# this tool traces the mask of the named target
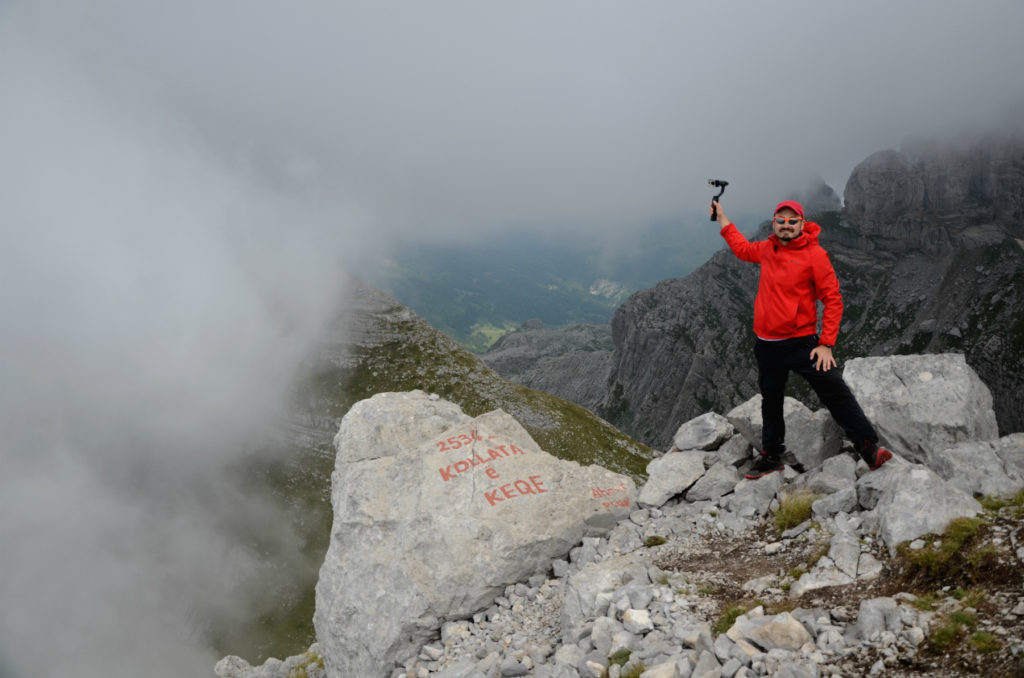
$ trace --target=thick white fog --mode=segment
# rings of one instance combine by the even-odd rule
[[[239,491],[229,471],[277,415],[288,380],[339,302],[348,262],[418,239],[433,241],[521,228],[597,235],[705,212],[711,176],[731,180],[724,202],[731,214],[763,211],[817,174],[839,191],[857,161],[911,137],[983,132],[1013,123],[1023,109],[1024,5],[1018,2],[943,3],[413,2],[92,2],[0,2],[0,501],[0,676],[208,676],[217,657],[204,643],[204,619],[245,613],[239,582],[262,563],[229,536],[237,524],[257,525],[287,544],[289,527],[270,504]]]

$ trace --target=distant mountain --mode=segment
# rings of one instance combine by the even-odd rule
[[[610,324],[578,324],[556,328],[545,327],[539,320],[534,319],[525,323],[514,331],[501,337],[480,357],[495,371],[518,383],[564,398],[595,411],[606,395],[606,381],[612,367],[614,345]]]
[[[534,317],[550,327],[578,323],[608,323],[615,310],[632,292],[648,287],[664,277],[684,275],[704,262],[718,246],[703,224],[666,223],[635,231],[587,237],[519,233],[503,234],[479,243],[471,242],[434,246],[412,245],[399,251],[388,261],[375,263],[360,274],[372,285],[388,292],[465,347],[481,353],[499,337]]]
[[[252,661],[294,654],[312,643],[313,590],[329,539],[331,526],[330,479],[334,464],[333,438],[344,415],[353,404],[378,392],[421,389],[456,403],[471,417],[499,408],[518,419],[543,449],[560,458],[602,466],[640,479],[653,452],[577,404],[508,381],[388,294],[354,281],[349,288],[345,307],[328,330],[317,354],[310,360],[296,386],[290,416],[278,426],[279,437],[236,469],[254,492],[272,493],[298,539],[293,543],[268,542],[257,534],[252,545],[270,561],[287,564],[246,583],[258,592],[258,608],[251,613],[252,625],[245,627],[214,623],[211,633],[214,647],[224,654],[238,654]]]

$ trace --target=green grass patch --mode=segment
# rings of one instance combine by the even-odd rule
[[[738,617],[746,613],[750,608],[742,604],[734,603],[727,606],[723,612],[713,624],[711,629],[715,637],[727,632],[733,625]]]
[[[820,495],[804,489],[799,489],[792,492],[782,493],[779,501],[780,505],[775,514],[775,523],[778,529],[782,531],[796,526],[811,518],[813,502],[817,500]]]
[[[949,613],[949,620],[953,623],[972,628],[977,626],[978,620],[976,613],[966,610],[957,610]]]
[[[303,655],[306,661],[290,671],[287,678],[308,678],[311,669],[316,669],[317,673],[322,673],[324,666],[324,661],[323,656],[315,652],[308,651]]]
[[[649,548],[665,544],[667,542],[666,538],[658,535],[654,535],[647,538],[644,542],[645,546]]]
[[[922,538],[929,544],[920,550],[912,550],[906,542],[898,546],[898,558],[904,563],[909,577],[931,582],[948,584],[961,581],[974,582],[987,567],[995,564],[998,558],[998,551],[990,545],[979,546],[980,531],[986,523],[981,518],[964,518],[953,519],[942,536],[926,535]]]
[[[937,608],[939,601],[939,597],[933,593],[928,593],[919,596],[912,601],[911,604],[915,609],[922,611],[933,611]]]
[[[629,660],[632,654],[630,650],[626,649],[622,649],[617,651],[608,657],[609,664],[612,665],[624,666]]]
[[[944,654],[953,649],[966,635],[966,629],[972,629],[978,625],[978,619],[976,614],[967,610],[956,610],[951,612],[939,623],[935,626],[928,640],[928,647],[934,654]]]
[[[952,592],[952,596],[959,601],[964,607],[975,608],[979,608],[987,602],[987,595],[983,590],[977,589],[965,590],[967,589],[958,588]]]
[[[771,616],[779,614],[783,612],[791,612],[799,606],[798,602],[791,599],[784,599],[780,601],[766,604],[763,604],[764,610],[767,615]],[[759,601],[755,601],[755,605],[763,605]]]
[[[976,651],[982,654],[986,654],[996,652],[1002,649],[1002,643],[994,634],[983,631],[975,631],[967,640],[968,644]]]
[[[816,563],[823,557],[827,556],[831,548],[830,541],[825,543],[821,544],[817,550],[811,553],[807,563],[809,568],[813,568]]]
[[[947,622],[936,626],[933,631],[928,640],[928,647],[934,654],[943,654],[949,650],[959,638],[962,632],[962,627],[951,622]]]

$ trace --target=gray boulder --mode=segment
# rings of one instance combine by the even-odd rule
[[[733,494],[725,496],[720,502],[723,507],[741,517],[748,518],[768,513],[771,501],[776,498],[782,484],[783,473],[771,473],[755,480],[742,479],[735,485]]]
[[[1024,478],[1024,432],[1018,432],[1003,437],[993,443],[993,450],[1002,462],[1008,474],[1018,478]]]
[[[659,507],[673,497],[683,492],[697,481],[705,472],[704,454],[694,450],[679,452],[671,452],[650,462],[647,467],[648,480],[640,491],[638,502],[641,506],[652,507]]]
[[[722,462],[729,464],[735,467],[740,467],[746,462],[752,459],[753,453],[749,441],[743,436],[739,435],[735,435],[720,446],[715,453]]]
[[[732,492],[736,484],[741,480],[741,476],[735,467],[730,464],[719,461],[710,467],[701,478],[696,481],[686,492],[685,496],[688,501],[694,502],[704,500],[717,500],[724,495]]]
[[[861,601],[859,610],[856,630],[861,638],[868,639],[884,631],[899,631],[902,627],[900,612],[897,602],[893,598],[885,597],[866,599]]]
[[[982,506],[968,494],[944,480],[933,471],[919,463],[913,465],[893,460],[880,469],[862,476],[857,483],[858,500],[860,505],[869,511],[865,513],[865,526],[874,527],[894,556],[898,544],[929,533],[941,534],[952,520],[961,517],[975,517]]]
[[[804,573],[797,582],[792,585],[789,595],[794,598],[799,598],[807,592],[829,587],[850,585],[855,579],[839,570],[834,561],[828,556],[824,556],[819,559],[810,572]]]
[[[851,481],[850,485],[814,501],[812,505],[812,514],[815,519],[820,521],[842,512],[850,513],[858,508],[857,493],[854,485]]]
[[[812,639],[805,627],[788,612],[767,616],[760,613],[760,607],[753,611],[739,616],[726,634],[731,639],[744,649],[748,656],[752,656],[775,649],[797,650]]]
[[[1019,475],[1016,461],[1024,459],[1024,435],[1019,434],[994,441],[972,442],[961,443],[937,453],[933,457],[931,467],[943,478],[966,493],[976,496],[987,495],[1012,495],[1024,487],[1024,479]],[[1003,459],[1012,460],[1008,465]]]
[[[786,440],[787,454],[792,456],[786,463],[797,463],[810,470],[822,464],[824,460],[838,453],[841,445],[841,431],[827,410],[812,411],[794,398],[786,397],[784,401],[784,415],[786,427]],[[762,399],[759,393],[726,414],[726,418],[756,449],[761,450],[762,421],[761,408]]]
[[[714,412],[707,412],[681,425],[673,437],[673,444],[677,450],[712,450],[716,449],[724,442],[733,436],[734,432],[732,424],[723,416]]]
[[[884,442],[913,462],[931,465],[936,454],[961,442],[994,440],[998,434],[991,393],[961,354],[904,355],[852,359],[845,366],[844,377]]]
[[[488,607],[505,586],[547,570],[553,559],[562,557],[586,535],[602,535],[634,508],[635,490],[632,480],[596,466],[582,467],[544,453],[516,421],[500,410],[472,419],[453,404],[416,391],[380,394],[356,404],[345,417],[335,441],[337,456],[332,481],[333,525],[331,539],[317,586],[314,622],[329,676],[386,676],[436,634],[444,619],[463,618]]]
[[[811,492],[818,494],[831,494],[847,488],[852,488],[856,479],[856,464],[851,456],[844,454],[839,454],[826,460],[821,467],[801,476],[797,479],[796,484],[805,488]]]

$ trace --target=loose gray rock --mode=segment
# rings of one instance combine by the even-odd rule
[[[721,462],[737,467],[741,466],[752,458],[753,451],[751,445],[747,439],[740,435],[735,435],[730,438],[720,447],[715,451]]]
[[[825,497],[815,500],[812,505],[812,514],[815,519],[820,521],[841,512],[849,513],[855,510],[858,506],[857,499],[857,492],[855,487],[851,482],[851,485]]]
[[[755,480],[742,479],[735,485],[733,494],[723,498],[721,502],[724,508],[740,516],[748,516],[763,515],[768,512],[770,502],[777,496],[782,483],[783,478],[781,473],[772,473]]]
[[[654,627],[649,611],[645,609],[638,610],[630,608],[624,612],[622,618],[622,623],[625,630],[632,634],[643,634],[652,631]]]
[[[560,615],[560,621],[564,639],[568,642],[574,630],[580,626],[586,618],[604,614],[613,598],[613,594],[624,584],[631,582],[649,583],[648,570],[651,566],[648,555],[644,552],[635,552],[624,556],[590,564],[569,576]]]
[[[898,631],[903,627],[897,602],[892,598],[884,597],[861,600],[857,623],[857,630],[861,638],[870,639],[877,633],[884,631]]]
[[[754,616],[740,615],[727,633],[728,637],[745,649],[748,655],[752,656],[760,652],[765,652],[775,649],[797,650],[812,639],[805,627],[788,612],[768,616],[764,615]]]
[[[714,412],[707,412],[681,425],[673,437],[673,444],[677,450],[714,450],[719,448],[725,441],[733,436],[734,432],[732,424],[723,416]]]
[[[993,443],[993,449],[1004,465],[1008,474],[1014,477],[1024,479],[1024,432],[1019,432],[1002,437]]]
[[[798,598],[810,591],[828,587],[847,585],[853,583],[853,578],[839,570],[832,559],[826,556],[819,559],[811,571],[803,574],[796,583],[791,586],[790,597]]]
[[[810,491],[819,494],[831,494],[847,488],[852,488],[856,480],[856,463],[852,457],[846,454],[841,453],[825,460],[819,468],[808,472],[797,479],[797,485],[805,487]]]
[[[712,675],[716,676],[720,676],[721,665],[713,653],[705,650],[701,652],[700,656],[695,666],[691,675],[700,677]]]
[[[1024,479],[1019,475],[1015,463],[1006,464],[1004,458],[1016,461],[1024,458],[1024,435],[1017,435],[1021,445],[1015,445],[1011,436],[995,441],[963,442],[935,454],[931,461],[931,468],[956,487],[973,496],[987,496],[1012,495],[1024,487]]]
[[[609,665],[608,657],[598,652],[591,652],[585,656],[578,667],[581,678],[604,678]]]
[[[646,670],[641,674],[640,678],[681,678],[675,662],[664,662]]]
[[[688,501],[717,500],[727,493],[732,492],[737,482],[741,481],[741,476],[733,465],[721,462],[712,465],[686,492],[685,496]]]
[[[682,452],[671,452],[650,462],[647,467],[648,480],[641,490],[637,500],[642,507],[660,507],[671,498],[685,491],[705,473],[703,453],[695,451],[684,451]]]
[[[875,556],[870,553],[865,552],[860,555],[857,572],[857,579],[863,581],[871,581],[880,577],[883,570],[883,565]]]
[[[859,540],[853,534],[841,532],[834,535],[830,543],[830,549],[828,554],[838,570],[852,579],[857,577],[861,553]]]
[[[839,452],[841,443],[841,431],[836,424],[827,410],[812,411],[795,399],[787,396],[784,400],[784,416],[786,424],[786,444],[789,455],[806,470],[811,470]],[[757,394],[725,415],[728,420],[755,449],[761,449],[762,420],[761,415],[761,395]]]

